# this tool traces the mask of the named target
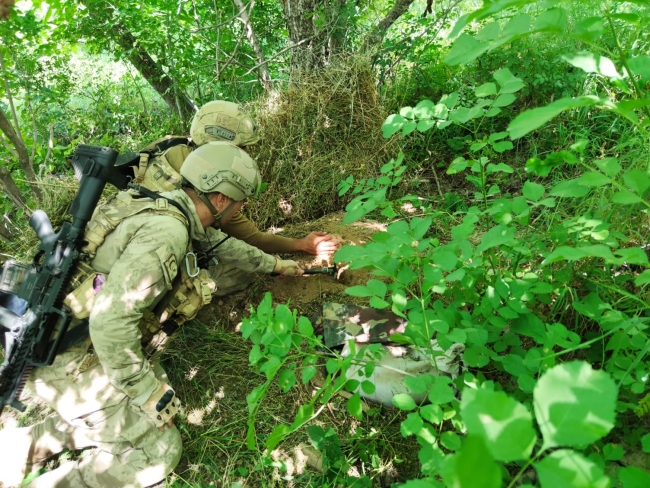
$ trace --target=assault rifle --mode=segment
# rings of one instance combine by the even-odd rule
[[[2,277],[11,283],[0,283],[0,288],[4,288],[0,310],[0,333],[4,332],[4,361],[0,367],[0,415],[7,404],[23,412],[25,407],[18,399],[33,367],[47,366],[52,364],[70,324],[71,316],[63,307],[63,293],[69,275],[80,255],[85,228],[93,213],[107,182],[116,183],[116,174],[112,170],[118,155],[116,151],[107,147],[79,145],[73,154],[73,164],[77,176],[81,176],[81,183],[68,213],[74,217],[72,223],[64,222],[59,232],[54,234],[50,220],[44,211],[36,210],[28,221],[40,240],[40,246],[30,265],[24,266],[14,262],[6,262]]]

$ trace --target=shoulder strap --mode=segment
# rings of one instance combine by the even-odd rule
[[[174,200],[169,198],[153,192],[146,188],[141,186],[134,183],[129,183],[129,187],[140,193],[145,196],[153,200],[162,199],[166,200],[183,214],[186,219],[188,223],[188,237],[190,243],[192,239],[192,226],[191,220],[189,216],[185,210],[179,203]]]

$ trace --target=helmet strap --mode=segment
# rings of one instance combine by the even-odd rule
[[[217,225],[220,226],[220,221],[223,214],[217,210],[209,199],[206,194],[195,189],[196,194],[201,201],[208,209],[212,215],[215,220],[215,224],[213,226]]]

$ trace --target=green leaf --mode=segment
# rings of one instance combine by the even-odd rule
[[[446,486],[456,488],[502,488],[502,472],[499,466],[494,460],[481,438],[469,435],[465,438],[461,448],[457,453],[446,457],[441,473]]]
[[[493,148],[495,152],[501,153],[507,150],[513,149],[513,143],[509,141],[502,141],[494,144],[493,143]]]
[[[405,136],[413,132],[417,127],[418,123],[414,121],[412,122],[408,122],[403,125],[402,130],[402,135]]]
[[[641,80],[646,81],[650,78],[650,56],[646,55],[641,55],[628,59],[627,62],[629,68],[632,73],[637,76],[640,76]]]
[[[535,20],[534,30],[540,31],[561,32],[566,28],[567,20],[567,12],[562,8],[551,8],[541,13]]]
[[[497,93],[497,89],[495,83],[485,83],[475,89],[475,94],[477,98],[483,98]]]
[[[650,283],[650,270],[645,270],[645,271],[636,277],[634,283],[637,286],[641,286]],[[650,437],[648,443],[649,447],[650,447]],[[649,451],[646,452],[650,452],[650,449]]]
[[[372,296],[369,301],[369,305],[374,308],[381,309],[383,309],[389,306],[390,304],[385,300],[376,296]]]
[[[346,294],[357,297],[368,297],[373,296],[373,293],[365,286],[359,285],[355,285],[357,286],[350,287],[345,289]]]
[[[305,316],[300,316],[298,320],[298,329],[300,334],[304,336],[309,337],[313,336],[314,329],[310,321]]]
[[[475,143],[470,146],[470,151],[477,151],[481,149],[487,145],[487,143],[483,142],[478,142],[480,143]]]
[[[638,195],[624,189],[612,195],[611,200],[613,203],[617,203],[623,205],[629,205],[638,203],[643,201]]]
[[[294,420],[291,426],[291,429],[296,429],[303,425],[305,422],[309,421],[314,414],[314,408],[312,404],[307,404],[299,407],[298,411]]]
[[[402,128],[405,123],[407,122],[405,118],[397,114],[393,114],[388,116],[385,122],[383,123],[382,128],[383,138],[389,138]]]
[[[498,107],[492,107],[485,113],[486,117],[492,117],[498,115],[500,112],[501,114],[502,109]]]
[[[400,431],[403,437],[408,437],[408,436],[417,434],[424,427],[424,422],[421,417],[417,412],[408,414],[405,420],[401,422]]]
[[[462,34],[454,43],[448,54],[443,61],[446,64],[452,66],[460,64],[466,64],[476,59],[489,48],[489,44],[480,42],[475,39],[471,36],[467,34]]]
[[[501,93],[495,100],[492,106],[495,107],[504,107],[509,105],[513,103],[516,99],[515,95],[514,95],[510,93]]]
[[[371,381],[365,380],[361,382],[361,387],[363,392],[369,395],[371,395],[375,393],[376,389],[375,385]]]
[[[460,437],[455,432],[451,431],[445,431],[440,436],[440,441],[442,445],[446,448],[450,450],[456,450],[460,448],[461,444]]]
[[[608,176],[615,177],[622,169],[619,163],[617,158],[611,157],[600,160],[593,161],[599,169]]]
[[[363,414],[361,398],[358,392],[353,395],[349,399],[347,403],[347,410],[349,414],[355,417],[361,421]]]
[[[516,117],[509,125],[507,129],[510,134],[511,139],[517,139],[540,127],[550,120],[564,111],[569,109],[596,105],[601,103],[600,98],[593,96],[583,96],[575,98],[562,98],[546,106],[525,111]]]
[[[624,181],[627,188],[635,191],[640,196],[644,194],[650,187],[650,175],[643,171],[636,169],[632,169],[624,174]]]
[[[419,412],[422,417],[429,422],[433,424],[439,424],[444,421],[444,414],[442,410],[439,405],[435,404],[429,404],[431,405],[426,405],[420,408]]]
[[[367,287],[370,292],[375,295],[379,297],[384,297],[387,291],[387,286],[383,281],[372,279],[367,282]]]
[[[623,457],[625,453],[621,445],[617,445],[609,443],[603,447],[603,453],[606,461],[620,461]]]
[[[413,108],[413,113],[416,118],[421,119],[428,118],[432,118],[434,113],[434,103],[430,100],[425,99],[418,103],[414,109]]]
[[[514,245],[514,237],[516,232],[516,228],[503,225],[499,225],[492,228],[486,233],[484,235],[479,245],[476,250],[481,253],[491,248],[503,245]]]
[[[575,451],[563,449],[554,452],[547,456],[540,462],[533,465],[539,478],[542,488],[608,488],[610,484],[602,469],[594,463]]]
[[[603,174],[599,172],[592,171],[583,174],[577,179],[577,183],[584,186],[591,187],[597,187],[612,183],[611,182],[611,179]]]
[[[429,401],[433,404],[441,404],[448,403],[454,400],[455,396],[454,391],[450,385],[451,381],[449,377],[443,376],[437,376],[435,382],[428,395]]]
[[[620,468],[617,472],[618,478],[622,484],[623,488],[647,488],[650,484],[650,474],[638,467],[631,466],[629,467]]]
[[[579,179],[572,179],[570,180],[566,180],[561,182],[551,189],[549,193],[552,196],[556,196],[566,198],[572,198],[583,197],[589,193],[589,187],[577,184]]]
[[[280,388],[283,392],[287,393],[296,382],[295,371],[288,369],[283,369],[278,375],[278,383]]]
[[[305,366],[302,370],[301,376],[302,382],[303,384],[307,384],[315,375],[317,370],[315,366],[309,365],[311,366]]]
[[[522,405],[502,392],[498,392],[482,389],[476,390],[468,388],[463,392],[461,403],[461,414],[469,435],[479,436],[484,440],[485,444],[492,455],[498,461],[508,462],[529,459],[536,440],[536,435],[533,426],[531,413]]]
[[[449,175],[458,173],[464,170],[468,167],[468,163],[464,158],[460,157],[459,157],[455,159],[454,159],[450,165],[447,171]]]
[[[291,430],[290,426],[282,424],[275,427],[275,428],[266,440],[265,445],[269,450],[273,450],[292,430]]]
[[[525,197],[531,201],[536,202],[541,199],[545,192],[545,188],[543,185],[535,183],[530,181],[526,181],[526,182],[523,186],[522,192]]]
[[[413,398],[409,395],[405,393],[401,393],[393,396],[392,401],[393,405],[402,410],[408,411],[413,410],[418,407],[417,406]]]
[[[620,79],[621,77],[614,64],[609,58],[585,51],[580,53],[565,55],[561,57],[563,59],[573,66],[581,69],[587,73],[597,73],[611,78]]]
[[[555,366],[540,377],[533,393],[536,418],[544,440],[543,449],[559,446],[585,446],[607,435],[614,425],[617,388],[609,374],[599,370],[595,370],[587,363],[580,360]]]

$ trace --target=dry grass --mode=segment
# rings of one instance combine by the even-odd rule
[[[256,102],[249,107],[259,124],[262,142],[251,148],[251,154],[260,166],[263,181],[268,182],[268,188],[258,203],[249,210],[254,221],[263,228],[282,223],[302,221],[324,215],[343,208],[346,202],[338,197],[336,186],[351,173],[356,179],[376,176],[381,166],[398,153],[397,142],[383,140],[381,127],[387,115],[375,86],[375,78],[368,60],[362,57],[349,57],[340,59],[318,72],[294,77],[291,85]]]

